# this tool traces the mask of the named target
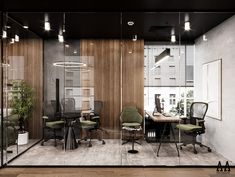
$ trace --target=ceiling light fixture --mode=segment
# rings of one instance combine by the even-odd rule
[[[170,57],[170,49],[168,48],[167,47],[164,51],[157,56],[155,56],[155,68],[157,66],[163,61],[169,57]]]
[[[133,26],[134,25],[134,21],[129,21],[126,23],[130,26]]]
[[[64,42],[64,38],[62,34],[59,34],[58,37],[59,42],[63,43]]]
[[[205,34],[203,36],[203,41],[207,41],[207,38]]]
[[[72,53],[77,54],[77,50],[73,50],[75,51]]]
[[[7,38],[7,32],[8,31],[4,30],[2,32],[2,38]]]
[[[6,28],[10,29],[11,27],[12,26],[6,25]]]
[[[133,38],[132,39],[134,42],[137,41],[137,35],[133,35]]]
[[[30,28],[26,25],[24,25],[23,28],[27,29]]]
[[[173,35],[171,35],[171,42],[174,43],[176,42],[176,37],[173,33]]]
[[[65,47],[68,48],[70,47],[69,44],[65,44]]]
[[[14,44],[15,43],[15,39],[13,38],[11,38],[10,44]]]
[[[15,36],[15,40],[14,38],[15,42],[19,42],[19,37],[16,33]]]
[[[190,23],[189,21],[186,21],[184,25],[185,32],[186,31],[187,31],[191,30]]]
[[[50,29],[50,25],[49,21],[45,21],[44,26],[45,31],[50,31],[51,27]]]
[[[65,25],[65,13],[63,13],[63,25],[62,30],[64,34],[66,32]]]

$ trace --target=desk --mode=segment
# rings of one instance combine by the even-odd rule
[[[153,116],[152,113],[147,111],[146,113],[154,122],[158,122],[165,123],[164,126],[163,131],[161,135],[160,143],[157,151],[157,156],[159,156],[159,152],[164,136],[166,130],[166,126],[169,125],[170,129],[170,133],[171,131],[173,136],[174,141],[178,154],[178,156],[180,156],[179,154],[179,150],[176,142],[175,135],[172,125],[172,123],[179,123],[181,119],[178,117],[170,116],[172,117],[167,117],[161,114],[156,116]]]

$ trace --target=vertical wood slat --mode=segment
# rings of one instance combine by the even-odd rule
[[[7,44],[5,56],[6,56],[6,60],[9,56],[23,56],[24,58],[24,79],[27,83],[33,87],[35,99],[33,111],[32,115],[28,120],[28,126],[29,134],[30,138],[41,138],[42,132],[42,115],[43,93],[43,73],[42,69],[43,65],[43,43],[41,39],[37,39],[31,38],[33,39],[21,39],[20,42],[13,44]]]
[[[135,42],[129,40],[125,40],[123,41],[122,64],[122,107],[133,105],[137,106],[138,109],[141,114],[144,115],[144,42],[143,40],[139,40]]]
[[[102,127],[106,128],[110,131],[109,138],[119,138],[120,128],[120,122],[119,118],[121,110],[120,107],[122,99],[122,106],[132,105],[136,105],[142,115],[144,114],[144,40],[139,40],[135,42],[126,40],[123,41],[122,50],[121,52],[121,40],[80,40],[80,56],[94,56],[94,84],[95,100],[100,100],[104,102],[104,105],[101,116],[101,121]],[[133,50],[131,55],[129,54],[129,50]],[[122,55],[122,64],[121,61],[121,53]],[[122,75],[122,82],[121,80],[121,73]],[[123,87],[121,88],[121,82]],[[122,88],[122,96],[121,94],[121,90]],[[91,42],[93,45],[91,46]]]
[[[94,56],[94,88],[95,100],[101,100],[104,104],[101,115],[101,122],[102,126],[108,130],[110,130],[108,138],[115,138],[119,137],[119,127],[120,121],[119,123],[120,105],[120,69],[120,40],[80,40],[80,56]],[[93,45],[91,46],[91,42]]]

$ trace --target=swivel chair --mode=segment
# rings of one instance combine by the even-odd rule
[[[139,114],[137,108],[133,106],[127,106],[129,107],[124,107],[120,117],[122,129],[121,136],[122,134],[122,141],[123,139],[123,131],[125,130],[129,132],[130,134],[130,135],[126,142],[123,142],[122,145],[127,143],[131,141],[132,143],[132,149],[127,152],[132,153],[138,153],[138,151],[134,150],[134,143],[141,144],[136,141],[136,132],[142,130],[142,128],[141,126],[143,121],[143,117]]]
[[[201,146],[199,147],[206,147],[208,150],[208,152],[211,152],[211,148],[202,144],[203,143],[197,142],[196,138],[197,136],[205,133],[205,126],[204,124],[205,120],[204,120],[206,113],[208,109],[208,104],[203,102],[193,102],[190,107],[190,113],[189,118],[183,118],[184,124],[179,124],[176,126],[179,130],[183,131],[186,135],[192,136],[192,142],[188,143],[184,142],[180,147],[181,151],[182,150],[182,146],[186,146],[188,144],[193,144],[194,152],[196,155],[197,153],[197,151],[195,145],[197,144]],[[190,122],[188,123],[187,124],[187,119]]]
[[[41,118],[43,118],[43,139],[41,143],[42,147],[43,146],[45,142],[52,138],[54,139],[54,145],[56,148],[57,144],[57,139],[62,139],[63,137],[58,135],[57,133],[58,131],[62,131],[62,129],[64,126],[64,122],[61,118],[57,112],[56,114],[55,107],[55,100],[51,100],[51,104],[50,104],[46,106],[45,115]],[[51,131],[53,132],[53,136],[47,135],[45,133],[46,130]]]
[[[93,138],[92,136],[94,132],[95,132],[99,141],[102,141],[103,146],[105,143],[105,142],[102,138],[102,134],[99,138],[98,135],[98,131],[102,132],[100,133],[107,132],[102,129],[101,130],[100,123],[100,114],[103,106],[103,102],[101,101],[94,101],[94,110],[92,111],[91,112],[88,117],[89,117],[89,121],[86,117],[81,117],[80,122],[80,127],[81,129],[86,131],[86,136],[77,142],[80,144],[81,140],[85,140],[89,139],[89,142],[88,147],[92,147],[91,141]]]

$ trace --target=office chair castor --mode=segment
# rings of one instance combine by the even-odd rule
[[[104,140],[102,140],[102,143],[103,145],[106,144]]]
[[[92,147],[92,145],[93,144],[89,143],[88,147]]]
[[[212,152],[211,148],[208,148],[208,152]]]
[[[197,154],[197,152],[198,151],[194,150],[194,154]]]
[[[44,141],[42,141],[41,144],[41,146],[44,146]]]
[[[180,150],[182,150],[182,146],[180,146]]]

